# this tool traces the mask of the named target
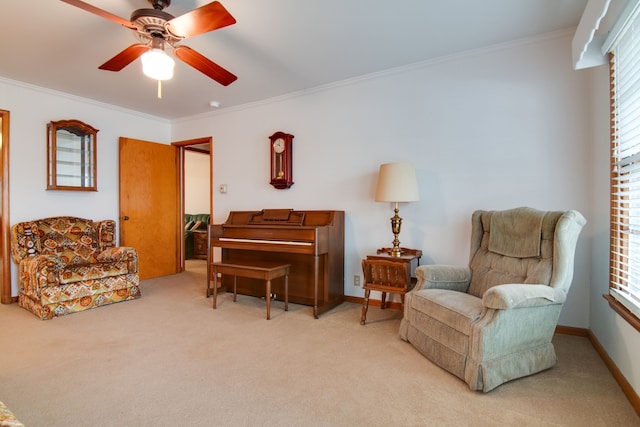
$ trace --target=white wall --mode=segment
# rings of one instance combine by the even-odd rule
[[[211,185],[210,181],[210,158],[207,154],[185,150],[185,156],[184,160],[185,166],[184,170],[185,180],[185,201],[184,212],[191,214],[209,213],[210,209],[210,189]]]
[[[5,79],[0,79],[0,108],[10,111],[10,220],[11,224],[26,220],[61,215],[69,215],[95,219],[119,219],[118,199],[118,174],[119,140],[121,136],[166,143],[170,142],[170,123],[164,120],[53,91]],[[47,191],[46,167],[47,137],[46,126],[49,121],[63,119],[78,119],[100,130],[97,135],[97,192]],[[14,264],[12,270],[12,294],[17,296],[17,272]]]
[[[173,141],[213,135],[214,185],[228,184],[228,194],[214,193],[214,222],[224,222],[230,210],[276,208],[345,210],[346,214],[345,295],[363,296],[362,288],[353,287],[353,276],[360,273],[360,260],[379,247],[391,245],[391,227],[392,205],[373,201],[379,164],[392,161],[414,161],[417,171],[422,201],[401,205],[400,214],[404,219],[400,239],[403,246],[423,249],[423,263],[468,263],[470,219],[474,209],[502,209],[526,205],[542,209],[578,209],[589,219],[591,215],[589,134],[588,127],[588,74],[573,71],[571,61],[571,32],[561,32],[535,39],[490,48],[341,83],[235,109],[171,122]],[[562,325],[589,328],[590,251],[588,228],[579,240],[574,283],[560,319]],[[294,186],[287,190],[276,190],[269,185],[269,135],[279,130],[293,134]]]

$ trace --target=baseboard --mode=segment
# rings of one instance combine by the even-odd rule
[[[609,356],[603,347],[592,333],[588,330],[588,337],[592,344],[619,385],[634,409],[640,417],[640,398],[631,385],[626,379],[614,362]]]
[[[555,330],[555,333],[566,335],[580,336],[581,337],[589,338],[590,332],[588,329],[573,327],[558,325]]]
[[[17,303],[18,301],[18,297],[16,296],[12,296],[14,297],[11,297],[9,301],[5,302],[1,302],[4,304],[10,304]]]

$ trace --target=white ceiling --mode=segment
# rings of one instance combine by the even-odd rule
[[[188,39],[181,43],[193,48],[239,77],[237,81],[225,88],[177,59],[174,79],[163,83],[163,99],[156,99],[156,82],[143,75],[139,58],[120,72],[101,71],[97,67],[136,41],[133,31],[115,23],[57,0],[3,0],[0,6],[0,76],[120,106],[152,115],[172,119],[211,111],[210,100],[218,101],[221,108],[237,106],[339,81],[473,49],[577,26],[588,0],[220,0],[237,20],[236,24]],[[128,20],[132,10],[151,7],[147,0],[83,0],[91,4]],[[173,0],[165,12],[178,16],[210,2],[210,0]]]

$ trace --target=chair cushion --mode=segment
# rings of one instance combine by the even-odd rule
[[[95,263],[69,266],[60,271],[59,276],[59,280],[60,284],[67,284],[85,280],[100,279],[102,278],[116,276],[128,273],[128,261],[120,261],[118,262]]]
[[[42,254],[46,254],[55,255],[63,259],[63,262],[68,265],[73,265],[91,263],[96,262],[96,257],[99,251],[99,244],[98,233],[91,221],[76,220],[72,218],[61,217],[50,222],[44,221],[39,221],[38,226],[42,242]]]
[[[507,256],[523,258],[528,257],[536,257],[540,255],[540,247],[542,222],[545,212],[529,208],[518,208],[494,213],[491,217],[491,232],[489,242],[489,250],[496,253]]]
[[[471,331],[471,325],[480,317],[483,307],[481,299],[466,293],[442,289],[425,289],[418,291],[414,291],[410,302],[411,306],[410,309],[419,311],[426,314],[430,317],[468,336]]]
[[[41,294],[38,302],[42,305],[46,305],[71,301],[78,300],[81,306],[87,307],[97,299],[105,298],[104,294],[114,292],[121,294],[121,296],[126,296],[129,291],[132,287],[131,280],[136,280],[137,275],[133,274],[126,274],[124,275],[114,276],[93,280],[83,280],[57,286],[48,286],[41,289]],[[140,293],[137,289],[135,293]],[[75,312],[80,310],[71,310]]]
[[[493,286],[505,284],[549,284],[553,270],[552,265],[554,239],[556,223],[563,212],[546,212],[542,220],[540,235],[540,255],[532,257],[509,257],[490,250],[490,241],[493,223],[491,219],[495,213],[494,211],[482,212],[480,220],[482,229],[481,241],[478,248],[472,256],[469,266],[472,270],[471,282],[467,292],[481,299],[487,290]]]

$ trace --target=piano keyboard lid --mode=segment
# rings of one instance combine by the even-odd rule
[[[225,237],[221,237],[217,240],[221,241],[247,243],[267,244],[288,245],[310,246],[314,243],[311,242],[299,241],[288,241],[278,240],[258,239],[236,238]]]

